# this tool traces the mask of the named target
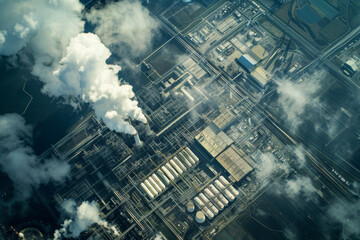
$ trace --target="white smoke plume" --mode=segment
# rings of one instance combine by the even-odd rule
[[[282,193],[289,197],[293,199],[299,198],[304,199],[307,201],[316,200],[316,189],[313,185],[312,181],[309,177],[301,176],[297,176],[293,179],[287,180],[284,184],[280,184],[277,189],[277,193]]]
[[[281,109],[285,119],[292,129],[296,130],[302,122],[302,117],[305,112],[307,107],[313,100],[314,95],[318,92],[320,88],[320,84],[321,80],[325,77],[325,71],[317,71],[299,83],[294,82],[288,79],[283,79],[276,82],[278,86],[277,91],[279,95],[278,99],[278,103]]]
[[[62,182],[69,172],[71,167],[65,162],[55,159],[47,159],[43,161],[38,158],[30,145],[32,140],[32,130],[31,126],[25,124],[25,120],[18,114],[6,114],[0,116],[0,170],[6,173],[12,181],[13,181],[16,193],[16,200],[23,200],[31,196],[32,188],[37,188],[41,184],[45,184],[51,181],[57,183]]]
[[[113,51],[121,54],[126,53],[130,53],[132,57],[136,57],[144,53],[150,49],[155,38],[159,31],[159,22],[152,17],[147,9],[142,6],[140,0],[125,0],[108,4],[103,9],[97,9],[93,8],[86,16],[87,20],[96,26],[95,33],[99,36],[103,43]]]
[[[360,239],[360,200],[351,203],[338,200],[331,204],[327,210],[326,223],[327,223],[326,230],[327,233],[329,229],[337,228],[341,230],[341,235],[338,239],[348,240],[353,239]]]
[[[266,153],[262,153],[259,160],[260,160],[258,164],[255,172],[257,179],[264,183],[264,182],[268,181],[275,172],[279,170],[283,170],[288,171],[290,166],[286,163],[280,163],[276,158],[274,154],[268,152]]]
[[[119,235],[119,234],[116,228],[105,220],[101,218],[98,206],[97,206],[95,201],[89,202],[86,201],[81,203],[81,205],[77,207],[76,202],[72,199],[68,199],[63,202],[62,207],[66,214],[70,215],[70,219],[65,220],[61,228],[55,231],[54,236],[54,240],[62,239],[62,237],[70,238],[75,238],[79,237],[82,232],[88,229],[88,227],[96,223],[101,226],[112,231],[114,235]]]
[[[72,39],[67,49],[67,53],[60,62],[60,66],[49,77],[43,89],[43,91],[52,96],[69,96],[67,97],[75,96],[86,102],[91,103],[98,118],[102,119],[111,130],[133,134],[137,132],[126,119],[131,118],[145,123],[146,119],[141,110],[137,105],[137,101],[131,99],[135,97],[131,85],[120,85],[117,74],[121,67],[114,65],[110,65],[105,62],[111,55],[109,50],[104,46],[96,35],[91,33],[82,33]]]
[[[78,0],[32,0],[22,1],[18,0],[10,1],[0,0],[1,5],[0,14],[0,54],[8,56],[20,52],[28,54],[34,59],[32,74],[38,77],[45,84],[42,91],[50,96],[61,97],[73,105],[75,98],[92,104],[96,115],[100,119],[112,130],[134,134],[136,130],[126,121],[129,117],[142,122],[146,122],[145,118],[134,99],[134,94],[130,85],[120,85],[117,75],[120,70],[119,66],[106,64],[106,60],[112,55],[95,34],[83,34],[84,23],[81,19],[83,6]]]

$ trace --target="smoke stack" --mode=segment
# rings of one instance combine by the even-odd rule
[[[147,136],[153,135],[155,133],[151,130],[148,120],[145,124],[145,131]]]
[[[141,147],[143,144],[139,137],[139,135],[137,132],[132,136],[134,136],[135,144],[137,147]]]

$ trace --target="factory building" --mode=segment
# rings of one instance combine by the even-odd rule
[[[195,137],[196,139],[205,149],[212,157],[216,157],[217,156],[224,150],[233,143],[233,140],[226,135],[220,128],[213,123],[212,123],[202,131]]]
[[[216,159],[236,181],[240,181],[242,179],[249,173],[253,171],[253,167],[243,158],[237,153],[236,148],[236,147],[232,145],[232,146],[219,155]]]
[[[258,62],[259,61],[257,61],[252,57],[248,54],[245,54],[243,55],[237,60],[239,64],[249,72],[251,73],[254,70],[255,66]]]
[[[351,76],[353,76],[355,72],[359,69],[360,65],[360,59],[356,57],[353,57],[348,60],[342,65],[342,69],[346,75]]]
[[[265,67],[259,66],[250,74],[250,75],[253,80],[262,88],[268,83],[272,76],[268,71],[263,68]]]

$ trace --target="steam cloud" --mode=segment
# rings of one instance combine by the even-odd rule
[[[320,71],[313,74],[304,80],[300,83],[296,83],[289,80],[279,80],[277,83],[278,86],[277,91],[279,95],[278,102],[286,121],[290,126],[296,130],[302,122],[301,118],[305,111],[307,106],[312,102],[314,96],[320,88],[320,81],[324,76],[324,71]]]
[[[112,55],[95,34],[83,34],[84,24],[81,18],[83,6],[78,0],[49,1],[45,0],[30,0],[26,1],[16,0],[3,2],[0,11],[0,54],[7,56],[16,54],[29,55],[34,59],[32,74],[38,77],[45,84],[42,91],[50,96],[62,97],[69,103],[74,104],[73,97],[92,104],[96,115],[100,119],[112,130],[134,134],[135,130],[126,120],[130,117],[135,120],[146,122],[145,118],[137,104],[133,99],[134,95],[131,85],[120,85],[117,74],[120,70],[119,66],[106,64],[106,60]],[[134,9],[133,5],[142,8],[138,2],[132,4],[128,2],[120,11],[129,12]],[[132,30],[126,28],[126,23],[120,33]],[[142,12],[134,11],[138,14],[149,13],[143,10]],[[138,38],[137,34],[128,34],[127,36],[133,35],[133,38]],[[126,41],[133,41],[125,36]],[[102,29],[100,21],[98,28]],[[144,17],[145,22],[150,20]],[[124,9],[124,7],[130,7],[130,9]],[[97,16],[93,13],[93,17]]]
[[[100,37],[104,44],[112,50],[118,53],[130,53],[133,57],[137,57],[151,48],[153,39],[158,35],[159,24],[150,14],[148,10],[141,5],[140,1],[126,0],[109,4],[107,4],[103,9],[93,9],[90,13],[86,15],[87,20],[96,26],[95,33]]]
[[[312,181],[309,177],[301,176],[297,176],[293,179],[291,179],[287,180],[284,184],[278,184],[278,185],[275,190],[278,194],[283,194],[292,199],[301,198],[306,200],[307,201],[316,200],[316,189],[313,185]]]
[[[43,91],[53,96],[76,96],[84,101],[92,104],[97,116],[102,119],[111,130],[133,134],[137,131],[125,120],[129,117],[146,123],[146,119],[141,110],[137,105],[137,101],[132,100],[134,96],[131,85],[119,85],[117,74],[120,69],[118,65],[110,65],[105,62],[111,55],[109,50],[104,46],[96,35],[91,33],[82,33],[73,38],[68,46],[66,55],[60,62],[59,68],[54,71],[44,86]]]
[[[289,170],[289,165],[286,163],[278,163],[276,157],[271,153],[262,153],[260,157],[260,161],[257,165],[256,172],[255,172],[257,179],[258,179],[262,182],[266,182],[271,177],[274,172],[280,169],[285,170]]]
[[[30,145],[32,138],[32,128],[28,125],[25,124],[25,120],[18,114],[6,114],[0,116],[0,167],[1,171],[5,172],[14,183],[17,200],[26,199],[31,196],[32,188],[36,188],[41,184],[45,184],[51,181],[58,183],[62,181],[69,172],[70,168],[66,162],[54,159],[49,159],[42,161],[36,156]]]
[[[119,235],[119,234],[115,227],[111,225],[105,220],[100,217],[100,213],[95,201],[89,202],[86,201],[81,203],[81,205],[77,207],[75,201],[71,199],[63,201],[62,207],[66,214],[70,215],[70,219],[65,220],[61,228],[55,231],[54,236],[54,240],[62,239],[62,237],[68,237],[76,238],[80,236],[80,234],[93,224],[97,224],[103,226],[103,227],[112,231],[114,235]]]

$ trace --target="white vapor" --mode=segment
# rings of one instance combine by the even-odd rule
[[[328,207],[327,212],[326,221],[329,226],[326,226],[331,228],[335,226],[341,229],[341,239],[347,240],[348,239],[360,239],[360,200],[351,203],[337,200]],[[328,229],[325,231],[328,232]]]
[[[158,21],[153,18],[147,9],[142,6],[140,0],[125,0],[108,4],[103,9],[97,9],[93,8],[86,16],[87,20],[96,26],[95,32],[106,46],[117,53],[130,53],[134,58],[144,53],[151,48],[154,39],[158,33],[159,25]],[[125,54],[120,57],[125,57]]]
[[[62,237],[70,238],[75,238],[79,237],[82,232],[88,229],[88,227],[95,223],[102,226],[107,229],[111,230],[115,236],[119,234],[115,227],[111,225],[105,220],[100,217],[100,213],[95,201],[89,202],[86,201],[81,203],[81,205],[77,207],[75,201],[71,199],[63,201],[62,207],[66,214],[70,215],[70,219],[65,220],[61,228],[55,231],[54,236],[54,240],[62,239]]]
[[[90,103],[94,108],[96,116],[103,121],[111,130],[134,134],[135,130],[127,121],[128,117],[143,122],[147,122],[136,101],[132,100],[135,96],[130,85],[120,85],[117,75],[121,68],[116,65],[109,65],[105,62],[111,55],[110,51],[104,46],[96,35],[82,33],[84,29],[84,22],[82,18],[83,5],[77,0],[29,0],[25,1],[17,0],[0,0],[0,54],[7,56],[16,54],[29,55],[33,59],[32,74],[38,77],[44,84],[42,91],[50,96],[63,97],[67,103],[74,105],[74,98]],[[145,17],[149,13],[142,10]],[[140,33],[145,33],[145,30],[140,29]],[[140,36],[134,34],[134,39]],[[145,18],[146,23],[149,20]],[[129,27],[133,27],[130,23]]]
[[[314,73],[305,79],[300,83],[294,82],[288,79],[283,79],[276,82],[278,86],[277,91],[279,96],[278,99],[278,103],[282,111],[283,116],[292,129],[297,130],[298,126],[302,123],[302,116],[305,112],[307,107],[312,101],[315,94],[319,91],[320,87],[320,81],[324,78],[325,72],[323,71],[319,71]]]
[[[91,103],[95,111],[96,116],[104,121],[107,126],[112,130],[133,134],[137,131],[126,120],[130,118],[146,123],[146,119],[141,110],[137,105],[137,101],[131,99],[135,97],[131,85],[120,85],[117,74],[121,67],[115,65],[110,65],[105,62],[111,55],[109,50],[103,45],[97,35],[90,33],[81,33],[72,39],[67,49],[66,54],[60,62],[60,66],[50,75],[43,89],[44,92],[52,96],[62,96],[69,97],[74,96],[86,102]]]
[[[13,182],[17,196],[16,197],[17,200],[26,199],[31,196],[32,188],[37,188],[41,184],[45,184],[51,181],[57,183],[62,182],[69,172],[71,167],[65,162],[54,159],[48,159],[41,161],[35,154],[30,145],[32,138],[32,128],[28,125],[25,124],[25,120],[18,114],[6,114],[0,116],[0,170],[6,173]]]
[[[293,179],[288,180],[285,184],[282,189],[287,196],[293,199],[300,197],[308,201],[313,200],[315,200],[316,192],[316,190],[310,178],[308,177],[302,176],[298,176]]]
[[[255,171],[256,177],[263,183],[270,179],[273,174],[277,171],[279,170],[283,170],[288,171],[290,166],[286,163],[280,163],[276,158],[274,154],[268,152],[266,153],[262,153],[259,160],[260,160]]]

